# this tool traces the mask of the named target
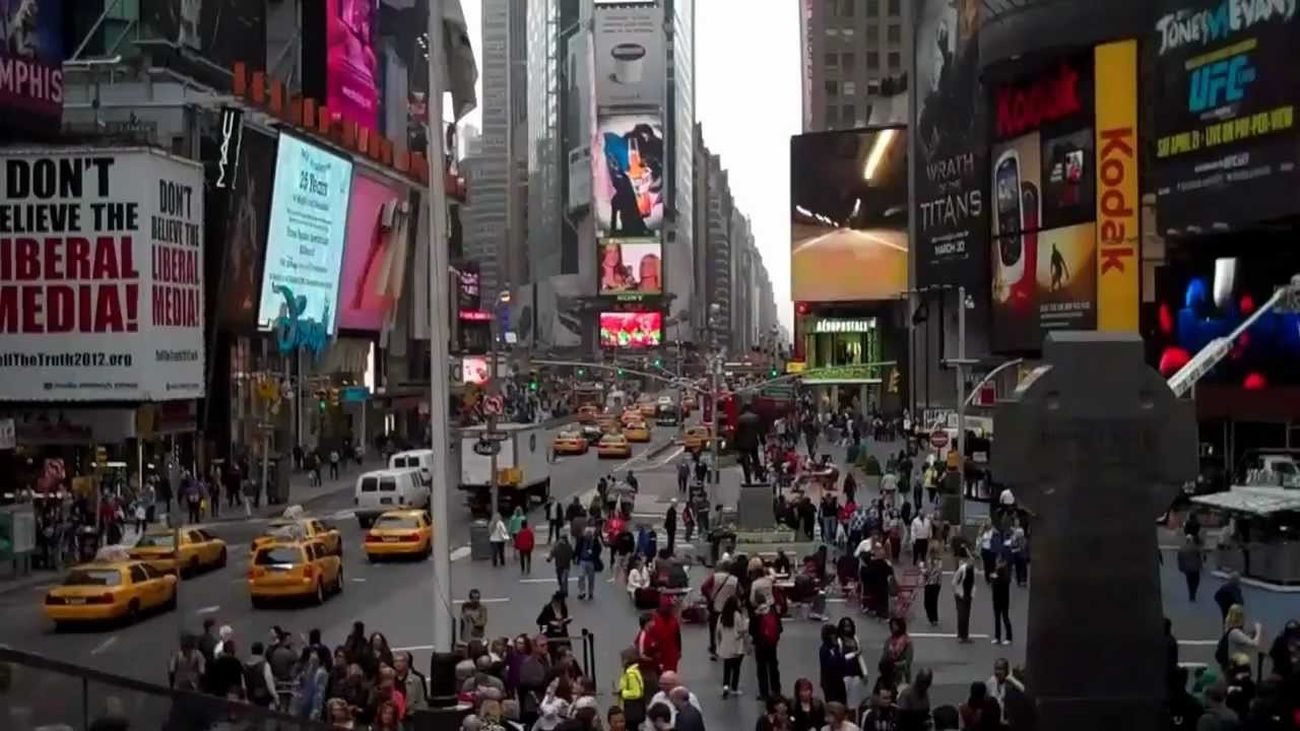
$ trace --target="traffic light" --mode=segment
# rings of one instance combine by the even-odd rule
[[[889,393],[898,393],[900,389],[900,381],[901,379],[899,370],[896,368],[892,368],[890,374],[888,388]]]
[[[624,369],[620,368],[619,367],[616,371],[616,376],[621,377],[625,375]]]
[[[329,391],[329,401],[331,406],[338,406],[340,403],[340,390],[336,388],[331,388]]]
[[[577,370],[577,376],[581,378],[585,376],[586,372],[584,368],[580,368],[578,369]]]
[[[654,366],[658,368],[662,367],[662,360],[659,358],[655,358],[653,362]]]
[[[539,385],[537,378],[535,376],[530,379],[528,386],[530,391],[538,391]]]
[[[778,369],[775,367],[771,367],[769,370],[769,378],[774,378],[778,377]]]
[[[327,400],[328,394],[326,390],[322,389],[315,392],[318,403],[318,410],[322,413],[326,411],[328,404]]]

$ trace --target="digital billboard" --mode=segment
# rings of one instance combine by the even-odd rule
[[[353,166],[350,159],[287,134],[280,134],[258,317],[259,326],[270,329],[277,319],[297,308],[296,318],[322,324],[327,335],[335,332],[335,317]]]
[[[658,3],[635,5],[599,6],[594,13],[594,55],[596,66],[596,102],[598,107],[660,107],[663,103],[667,78],[666,65],[665,12]]]
[[[1300,88],[1295,82],[1296,54],[1300,39],[1300,23],[1295,2],[1238,3],[1225,0],[1163,0],[1153,30],[1154,82],[1150,85],[1156,157],[1148,167],[1156,195],[1157,224],[1164,235],[1216,230],[1293,215],[1300,210],[1300,156],[1295,117]]]
[[[378,129],[380,87],[374,35],[378,0],[329,0],[326,4],[326,105],[336,119],[353,122],[362,128]]]
[[[657,242],[624,243],[618,240],[603,240],[599,246],[600,263],[598,293],[604,295],[627,293],[636,293],[657,295],[663,293],[662,268],[662,245]]]
[[[491,372],[489,358],[482,356],[463,356],[461,360],[462,384],[487,385],[491,380]]]
[[[5,42],[0,45],[0,126],[31,131],[59,128],[63,109],[63,0],[0,0],[0,26]]]
[[[647,348],[659,346],[662,342],[663,318],[662,312],[656,311],[644,312],[603,312],[599,314],[600,334],[600,343],[602,347],[617,348]]]
[[[988,206],[987,160],[984,129],[986,101],[979,78],[978,40],[983,0],[918,0],[914,43],[916,84],[916,117],[913,124],[914,142],[916,240],[916,285],[921,288],[936,285],[963,285],[983,292],[987,267],[987,224]]]
[[[405,253],[405,246],[393,225],[398,215],[396,210],[403,196],[402,192],[359,173],[353,176],[348,211],[346,240],[338,296],[338,326],[343,329],[377,331],[381,329],[394,302],[389,285],[389,275],[395,253]]]
[[[221,327],[232,331],[255,329],[258,320],[259,298],[268,233],[277,153],[277,138],[245,128],[240,144],[235,186],[229,205],[225,256],[225,270],[219,311]]]
[[[797,301],[853,301],[898,299],[908,290],[908,178],[906,130],[893,127],[796,135],[791,138],[791,297]]]
[[[664,218],[664,138],[662,120],[658,114],[607,114],[598,117],[592,157],[593,200],[598,238],[659,240]]]
[[[1036,75],[994,88],[992,128],[995,141],[990,150],[991,310],[991,339],[994,352],[1032,351],[1040,348],[1045,331],[1056,329],[1090,330],[1096,328],[1097,262],[1093,91],[1091,55],[1068,58]]]

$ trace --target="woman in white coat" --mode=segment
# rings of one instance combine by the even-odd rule
[[[746,639],[748,632],[748,620],[740,605],[737,596],[731,596],[724,604],[717,623],[715,639],[717,654],[723,661],[723,681],[722,696],[727,699],[732,693],[739,695],[741,691],[739,685],[740,671],[746,648]]]

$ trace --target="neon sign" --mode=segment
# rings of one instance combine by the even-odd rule
[[[284,297],[281,314],[275,321],[274,327],[278,349],[281,354],[290,354],[301,348],[318,355],[325,347],[329,339],[326,319],[330,316],[329,305],[325,305],[322,319],[318,321],[305,316],[306,304],[306,296],[295,296],[289,288],[283,285],[276,285],[273,290]]]

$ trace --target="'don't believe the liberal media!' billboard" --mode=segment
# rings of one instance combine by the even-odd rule
[[[135,148],[0,150],[0,332],[0,401],[163,401],[204,396],[204,176],[202,166],[155,151]]]

